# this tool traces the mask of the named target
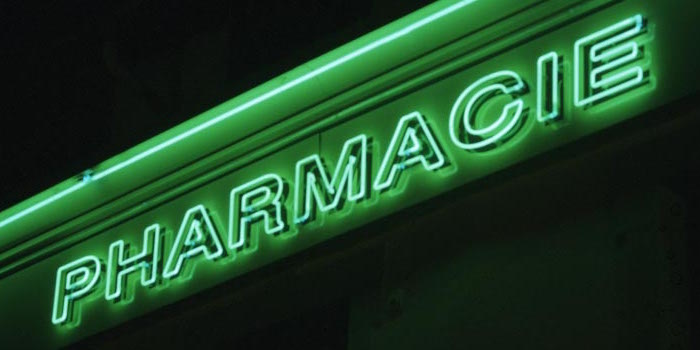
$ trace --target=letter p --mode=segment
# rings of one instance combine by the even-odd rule
[[[93,255],[89,255],[62,266],[57,270],[53,308],[52,315],[52,324],[61,325],[71,323],[78,319],[74,316],[79,313],[74,312],[74,302],[92,292],[99,281],[101,268],[101,263],[99,259]]]

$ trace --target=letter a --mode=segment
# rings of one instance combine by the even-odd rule
[[[395,130],[374,182],[374,189],[380,191],[388,189],[394,186],[398,179],[400,172],[407,168],[417,164],[422,164],[426,170],[435,170],[441,168],[447,164],[445,157],[442,152],[422,115],[416,111],[401,118]]]
[[[173,278],[180,274],[186,259],[194,257],[202,253],[207,260],[214,260],[224,255],[224,250],[218,233],[206,209],[202,204],[188,210],[183,220],[170,252],[167,262],[164,269],[163,276],[167,278]]]

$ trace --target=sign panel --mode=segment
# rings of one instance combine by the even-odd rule
[[[439,2],[320,59],[280,81],[223,106],[111,162],[74,183],[66,183],[52,192],[2,214],[0,225],[13,235],[25,228],[31,237],[24,246],[9,238],[2,256],[0,295],[3,305],[2,330],[32,329],[32,333],[8,332],[2,338],[53,348],[70,343],[201,291],[395,212],[621,122],[695,91],[698,82],[681,74],[699,58],[693,39],[695,14],[643,1],[545,1]],[[103,182],[139,176],[142,162],[163,160],[160,176],[152,169],[144,173],[149,183],[129,182],[106,189],[105,196],[135,192],[133,201],[115,199],[81,214],[58,211],[56,224],[27,223],[73,195],[79,206]],[[246,113],[276,113],[282,130],[262,131],[254,122],[248,134],[228,140],[213,153],[198,149],[171,155],[192,138],[224,139],[230,129],[247,127]],[[327,92],[303,101],[303,107],[287,104],[289,110],[275,110],[264,104],[296,89],[315,89]],[[339,87],[339,94],[319,78],[332,74],[360,79],[360,84]],[[397,51],[396,43],[410,48],[415,42],[431,43],[417,51]],[[364,66],[384,65],[380,76]],[[426,232],[426,241],[439,238],[439,232]],[[465,231],[473,218],[464,213]],[[171,161],[179,170],[168,170]]]

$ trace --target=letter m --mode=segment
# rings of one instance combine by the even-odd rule
[[[325,212],[342,209],[344,201],[359,201],[367,197],[368,165],[368,139],[366,135],[361,134],[346,141],[344,145],[332,176],[329,176],[323,161],[318,154],[314,154],[297,162],[295,173],[294,218],[296,223],[308,223],[315,220],[317,211]]]

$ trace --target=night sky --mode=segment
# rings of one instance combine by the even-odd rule
[[[363,0],[358,1],[330,0],[294,2],[285,0],[265,1],[175,1],[155,0],[77,1],[11,1],[0,4],[3,70],[2,77],[6,89],[3,94],[0,157],[4,163],[0,184],[0,211],[5,209],[138,144],[210,108],[379,27],[431,3],[424,0],[381,1]]]

